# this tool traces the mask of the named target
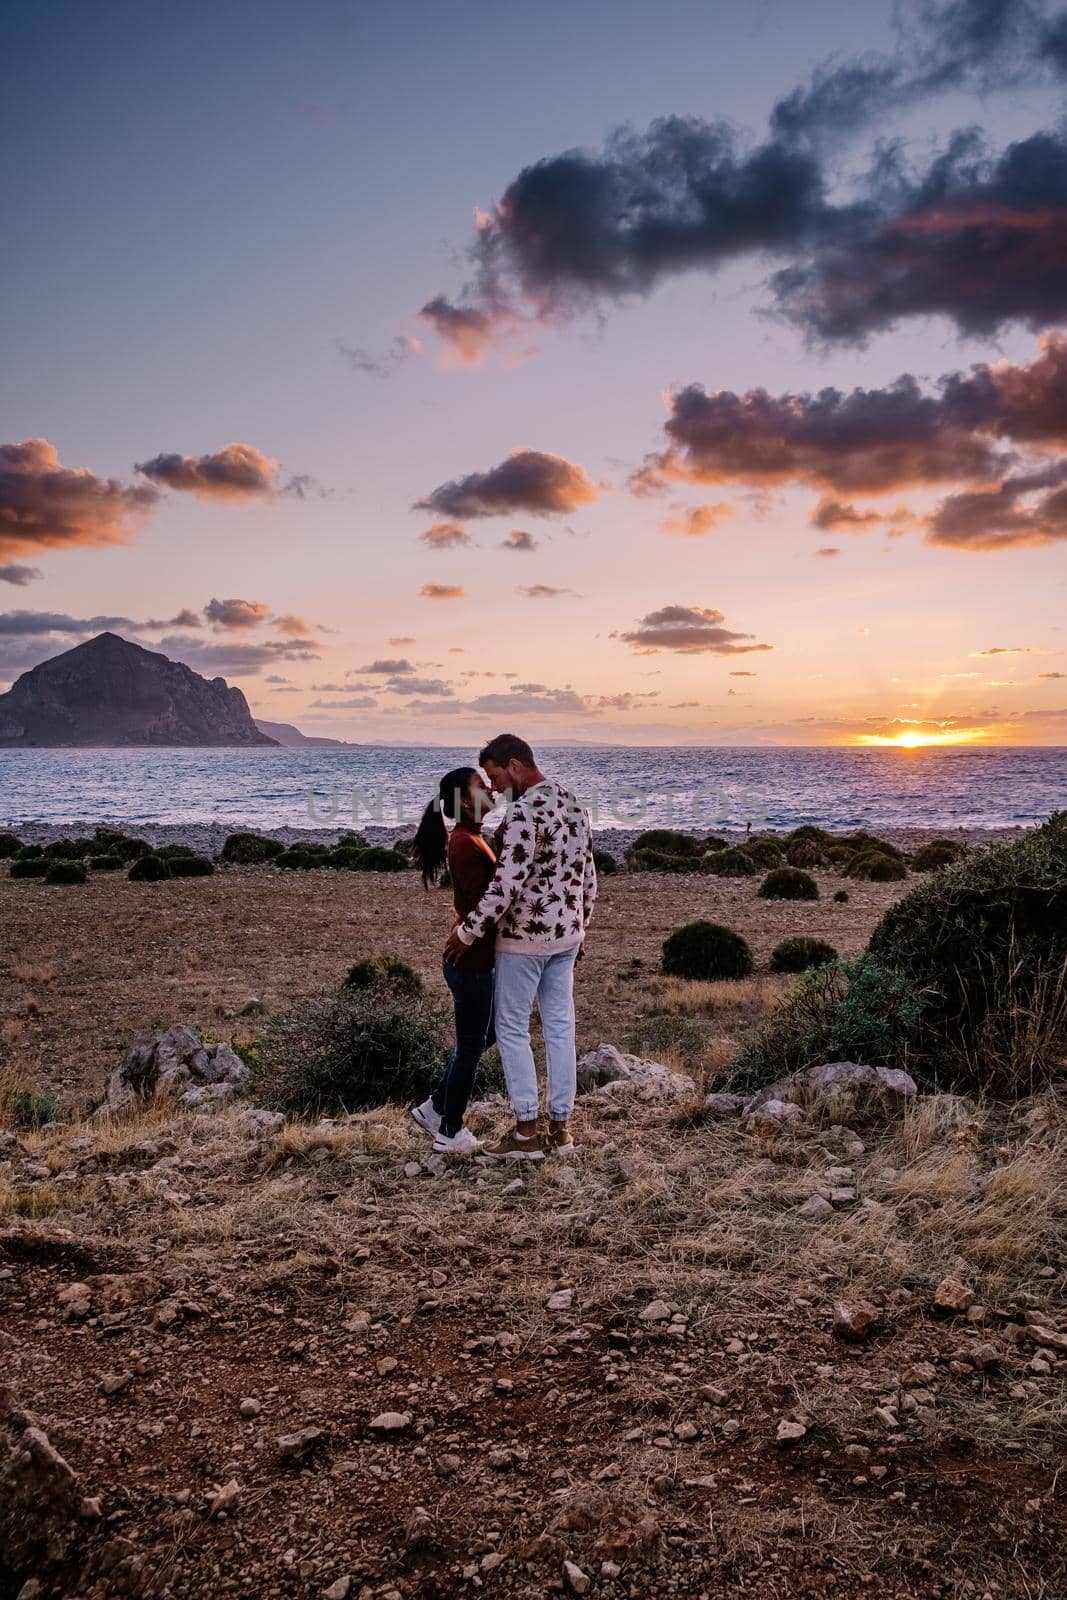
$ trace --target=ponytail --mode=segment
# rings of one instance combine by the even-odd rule
[[[462,799],[466,795],[471,777],[475,775],[477,768],[461,767],[448,772],[440,781],[437,795],[425,808],[414,838],[414,861],[421,871],[424,888],[437,881],[447,858],[447,833],[444,818],[455,821],[459,815]]]

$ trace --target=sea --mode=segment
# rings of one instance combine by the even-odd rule
[[[999,829],[1033,825],[1067,804],[1067,747],[925,748],[910,749],[563,746],[537,746],[542,770],[569,786],[590,809],[595,827],[606,830],[660,826],[742,833],[749,828],[787,829],[809,822],[830,828]],[[337,748],[0,750],[0,826],[108,821],[126,825],[245,827],[264,829],[412,828],[444,772],[475,760],[470,747],[360,745]]]

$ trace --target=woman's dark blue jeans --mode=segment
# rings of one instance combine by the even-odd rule
[[[442,1119],[441,1132],[450,1138],[459,1131],[471,1096],[481,1056],[495,1041],[493,1025],[493,972],[466,971],[445,960],[441,969],[454,1001],[456,1044],[449,1057],[444,1072],[431,1095],[433,1107]]]

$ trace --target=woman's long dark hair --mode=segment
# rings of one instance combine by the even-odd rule
[[[414,861],[421,871],[424,888],[437,881],[446,860],[447,850],[447,834],[444,817],[454,821],[458,819],[462,800],[467,796],[471,778],[477,775],[477,768],[463,765],[446,773],[440,780],[437,797],[427,805],[418,826],[414,841]]]

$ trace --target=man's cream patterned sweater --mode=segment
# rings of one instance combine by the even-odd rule
[[[511,806],[495,846],[498,856],[497,870],[476,908],[456,928],[460,939],[468,945],[495,925],[497,955],[509,952],[548,955],[573,948],[582,942],[597,893],[590,816],[573,795],[551,780],[546,780],[529,788]]]

